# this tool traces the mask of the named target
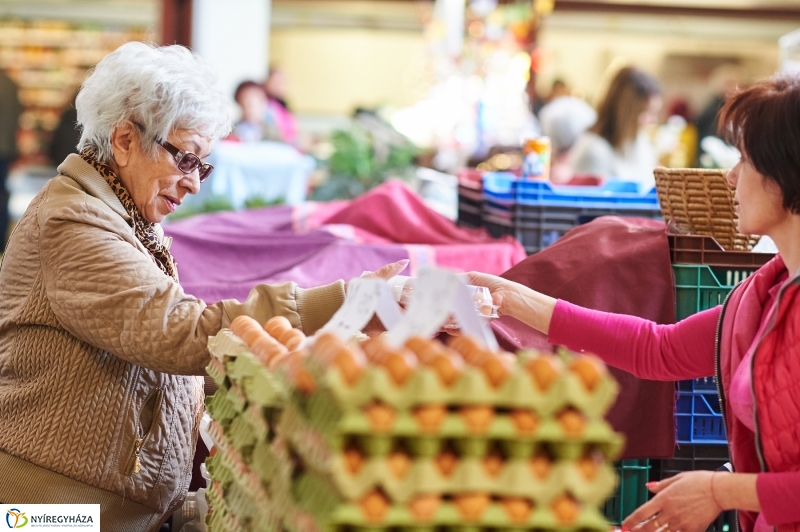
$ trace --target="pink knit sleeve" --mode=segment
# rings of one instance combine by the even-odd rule
[[[776,472],[774,473],[762,473],[758,475],[756,482],[756,489],[761,508],[761,512],[768,525],[775,526],[800,523],[800,472]]]
[[[648,320],[636,317],[591,310],[559,300],[556,305],[550,327],[548,340],[555,345],[562,345],[574,351],[594,353],[610,365],[627,371],[638,377],[653,380],[682,380],[711,376],[715,373],[714,360],[717,322],[721,311],[720,306],[693,315],[674,325],[660,325]]]

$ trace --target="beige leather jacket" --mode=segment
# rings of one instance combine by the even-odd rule
[[[309,334],[325,323],[344,300],[343,283],[302,291],[293,283],[255,287],[244,304],[234,300],[209,305],[185,293],[179,285],[161,271],[133,233],[128,216],[105,180],[77,155],[70,155],[59,168],[60,175],[49,182],[33,201],[14,232],[0,270],[0,451],[35,470],[38,476],[26,473],[24,466],[0,474],[0,502],[65,502],[65,493],[48,493],[48,486],[62,480],[96,488],[153,510],[147,526],[132,527],[142,529],[154,527],[183,501],[188,485],[203,401],[202,375],[209,359],[206,341],[239,314],[249,314],[262,321],[273,315],[282,315]],[[112,530],[113,510],[102,508],[103,530]],[[52,482],[42,480],[41,471],[54,473]],[[13,499],[27,493],[37,501]],[[30,477],[45,485],[30,486]]]

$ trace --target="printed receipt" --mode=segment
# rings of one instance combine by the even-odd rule
[[[393,298],[390,287],[385,280],[372,278],[356,278],[349,282],[347,295],[344,303],[327,324],[319,330],[323,333],[328,332],[336,334],[342,341],[347,341],[362,330],[376,314],[388,331],[401,322],[403,316],[399,306]]]
[[[387,327],[389,344],[395,347],[400,347],[412,336],[417,335],[427,337],[434,335],[446,324],[450,315],[454,315],[461,329],[461,333],[473,337],[490,349],[497,350],[498,346],[495,338],[488,325],[484,323],[475,311],[475,305],[469,289],[456,273],[424,266],[420,273],[402,321],[394,328]]]

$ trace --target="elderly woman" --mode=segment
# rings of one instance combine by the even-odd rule
[[[50,181],[31,203],[12,236],[0,273],[0,501],[8,503],[100,503],[102,530],[143,531],[156,529],[181,503],[187,491],[204,397],[202,376],[209,359],[206,340],[243,313],[263,321],[280,314],[309,335],[325,323],[342,303],[346,289],[343,281],[305,291],[292,283],[256,286],[244,303],[232,300],[209,305],[183,292],[178,280],[178,270],[158,224],[190,194],[196,193],[213,168],[204,162],[214,140],[230,132],[226,99],[214,86],[215,76],[198,57],[180,46],[157,47],[130,42],[104,58],[84,84],[75,102],[82,131],[78,155],[72,154],[59,166],[59,175]],[[390,276],[403,268],[400,264],[386,266],[380,274]]]
[[[800,531],[800,75],[793,73],[766,80],[732,96],[721,110],[721,129],[728,132],[742,153],[741,161],[728,173],[728,180],[737,190],[739,231],[745,234],[769,235],[776,244],[780,254],[734,289],[724,304],[697,314],[673,325],[657,325],[647,320],[589,310],[552,298],[506,280],[474,273],[472,283],[489,286],[502,313],[513,316],[548,335],[552,343],[599,354],[606,362],[646,379],[675,380],[716,376],[734,473],[719,473],[703,471],[687,472],[648,486],[656,496],[628,517],[622,527],[644,532],[703,532],[722,510],[737,509],[742,531]]]

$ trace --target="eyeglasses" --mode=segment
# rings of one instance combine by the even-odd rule
[[[206,180],[213,170],[213,166],[207,163],[203,163],[197,155],[191,152],[186,152],[179,149],[167,141],[157,141],[158,144],[172,155],[179,170],[185,174],[189,174],[199,168],[199,180],[201,183]]]

